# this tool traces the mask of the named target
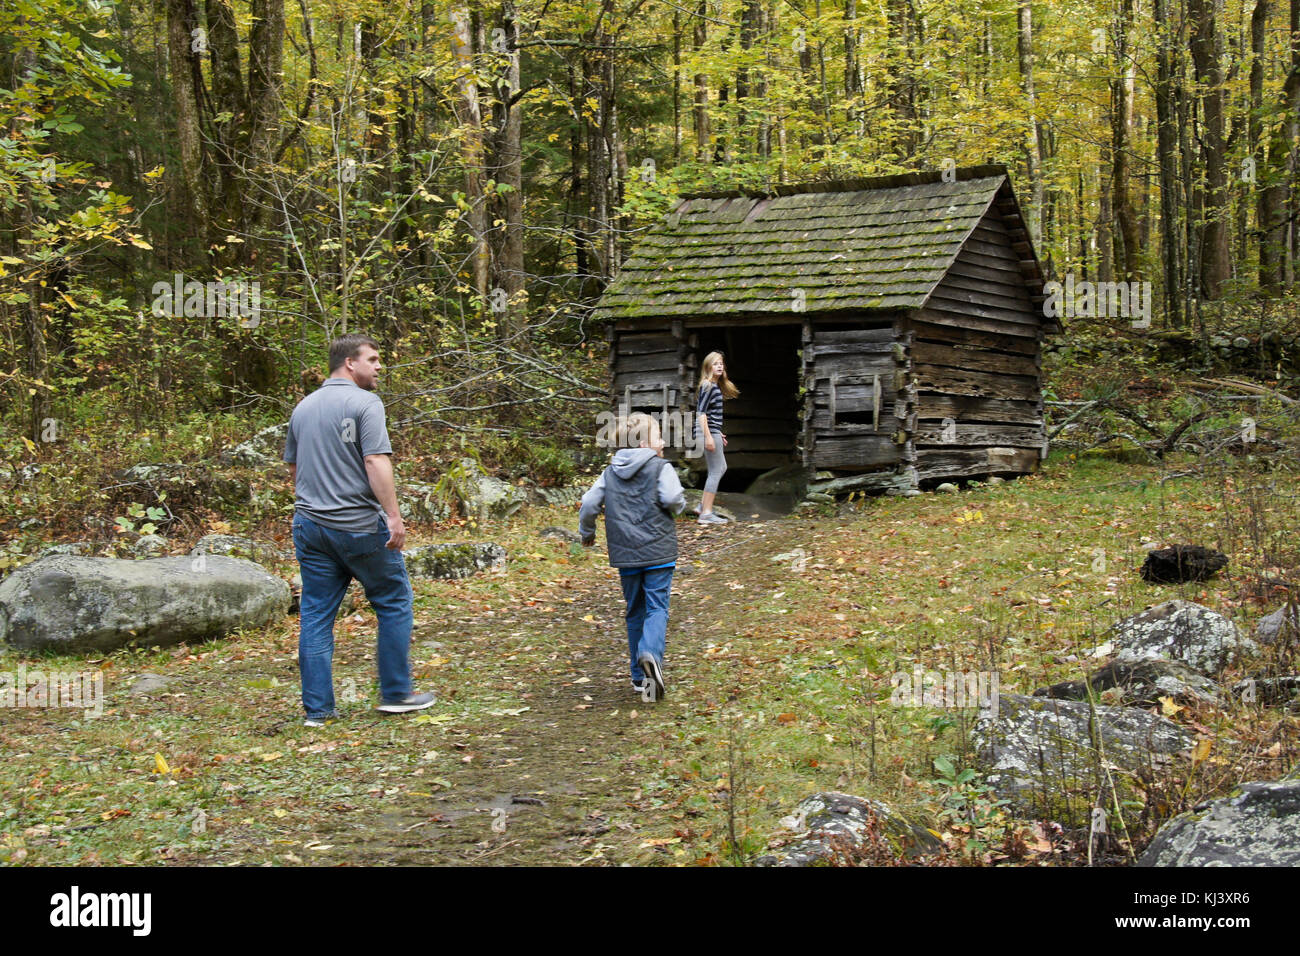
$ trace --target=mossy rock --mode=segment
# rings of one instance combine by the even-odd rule
[[[404,552],[404,556],[408,574],[415,577],[451,579],[463,579],[484,571],[504,569],[507,553],[503,547],[494,543],[450,543],[420,547]]]
[[[931,831],[882,802],[839,792],[822,792],[806,798],[797,805],[791,817],[807,832],[797,840],[755,860],[757,866],[801,867],[830,864],[839,857],[850,863],[860,856],[877,863],[882,855],[900,862],[944,851],[944,844]]]
[[[1193,745],[1194,734],[1165,718],[1134,707],[1092,706],[1087,702],[1000,693],[995,713],[982,712],[972,733],[977,759],[991,788],[1019,810],[1082,825],[1087,823],[1088,808],[1098,791],[1120,790],[1121,800],[1130,793],[1129,780],[1136,775],[1155,773]]]
[[[1295,868],[1300,865],[1300,780],[1244,783],[1229,796],[1200,803],[1191,811],[1175,817],[1159,830],[1139,861],[1140,866],[1156,867],[1259,866]]]
[[[225,636],[238,628],[260,626],[284,616],[290,606],[290,584],[248,561],[225,556],[175,557],[128,560],[63,555],[47,557],[21,567],[0,584],[0,639],[22,652],[101,653],[132,644],[146,646],[191,643]]]

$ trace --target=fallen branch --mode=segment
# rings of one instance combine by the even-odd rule
[[[1084,413],[1098,404],[1097,400],[1081,403],[1083,405],[1070,415],[1048,435],[1048,440],[1052,439],[1077,418]],[[1080,404],[1078,403],[1049,403],[1052,404]]]
[[[1300,404],[1297,400],[1289,397],[1280,392],[1253,383],[1229,379],[1219,379],[1202,377],[1196,380],[1223,387],[1234,388],[1253,394],[1272,397],[1276,398],[1285,405],[1295,405]]]

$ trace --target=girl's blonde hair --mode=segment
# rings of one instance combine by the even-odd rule
[[[724,398],[733,399],[740,394],[739,390],[730,380],[725,370],[725,357],[721,351],[715,351],[709,353],[704,359],[701,365],[701,374],[699,387],[710,381],[710,371],[715,361],[719,359],[724,359],[724,372],[717,384]]]

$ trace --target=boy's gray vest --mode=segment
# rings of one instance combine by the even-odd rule
[[[675,521],[670,513],[659,504],[658,479],[662,467],[671,467],[671,463],[663,459],[650,459],[628,480],[619,479],[611,466],[605,470],[605,530],[610,566],[620,568],[646,567],[676,561],[678,553]]]

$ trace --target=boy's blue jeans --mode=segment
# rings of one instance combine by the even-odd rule
[[[412,592],[401,551],[385,547],[390,535],[383,515],[379,515],[374,533],[354,534],[322,526],[296,512],[291,530],[301,573],[299,660],[304,710],[308,718],[322,719],[334,716],[335,706],[332,677],[333,624],[346,590],[353,577],[361,583],[378,619],[377,660],[382,701],[401,700],[411,693],[409,650],[413,623]]]
[[[627,607],[626,619],[631,679],[639,683],[645,677],[638,662],[640,654],[650,654],[662,666],[665,649],[671,583],[674,567],[654,569],[621,569],[620,578]]]

